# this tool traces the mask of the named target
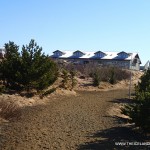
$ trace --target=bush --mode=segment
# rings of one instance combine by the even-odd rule
[[[76,86],[77,82],[75,78],[76,74],[77,73],[73,70],[71,70],[70,73],[71,86],[71,90],[72,89]]]
[[[114,70],[116,80],[119,81],[123,80],[130,79],[130,72],[126,70],[119,68],[115,67]]]
[[[62,69],[62,76],[63,80],[62,78],[62,84],[60,86],[61,88],[68,89],[72,90],[75,86],[77,83],[76,78],[75,80],[76,73],[73,69],[69,71],[68,71],[64,69],[63,71]]]
[[[114,84],[116,83],[116,76],[114,68],[112,68],[110,75],[109,83]]]
[[[94,87],[95,86],[99,86],[100,84],[101,79],[100,74],[101,73],[97,70],[92,74],[93,82]]]
[[[135,94],[134,103],[129,105],[126,105],[125,108],[122,109],[122,113],[129,116],[131,120],[130,121],[136,124],[134,125],[138,127],[139,127],[145,132],[149,132],[150,134],[150,70],[148,70],[141,78],[141,83],[140,81],[136,87],[135,85]]]
[[[76,72],[80,72],[80,76],[83,75],[81,76],[88,77],[92,77],[93,74],[97,69],[100,74],[101,81],[108,82],[113,83],[111,84],[115,84],[118,80],[119,81],[123,80],[128,79],[130,78],[130,74],[129,71],[116,67],[109,66],[105,67],[107,66],[99,66],[101,65],[91,63],[87,64],[78,64],[74,65],[71,63],[67,63],[69,64],[61,65],[60,69],[64,68],[66,70],[71,71],[72,69],[76,71]]]
[[[0,94],[4,93],[5,91],[5,86],[1,85],[0,86]]]
[[[62,78],[63,78],[61,86],[62,88],[67,89],[68,87],[69,78],[69,74],[67,70],[63,70],[62,73]]]
[[[0,77],[0,80],[3,80],[5,86],[9,87],[10,89],[21,90],[25,89],[25,90],[29,91],[33,89],[36,89],[37,91],[42,90],[46,88],[54,82],[57,78],[58,74],[58,70],[56,64],[51,60],[50,59],[48,55],[47,56],[43,53],[42,52],[42,48],[37,45],[34,40],[31,40],[29,44],[30,45],[23,46],[20,54],[18,51],[19,51],[19,47],[15,44],[12,42],[5,44],[6,53],[6,57],[5,58],[1,63],[0,69],[2,70],[2,73]]]

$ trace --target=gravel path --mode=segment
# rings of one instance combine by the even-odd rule
[[[72,150],[76,149],[80,150],[89,149],[114,149],[115,145],[114,143],[118,141],[119,143],[121,140],[126,141],[138,141],[142,137],[138,137],[134,132],[130,131],[130,128],[125,127],[120,124],[115,117],[109,116],[107,112],[108,110],[113,104],[112,100],[115,99],[127,97],[127,91],[115,90],[117,91],[97,92],[85,92],[87,91],[78,92],[77,96],[63,96],[50,101],[46,106],[28,107],[22,110],[22,114],[21,118],[17,121],[10,123],[2,128],[2,133],[0,136],[0,146],[2,150],[6,149],[9,150],[56,150]],[[124,148],[128,149],[128,146],[124,146]],[[132,149],[136,149],[135,145]],[[118,147],[115,149],[119,149],[119,145]]]

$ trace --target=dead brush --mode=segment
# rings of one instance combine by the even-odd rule
[[[7,120],[12,121],[20,118],[21,114],[21,110],[18,105],[13,102],[7,101],[2,100],[1,102],[0,100],[0,117]]]

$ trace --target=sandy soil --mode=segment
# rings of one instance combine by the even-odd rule
[[[64,96],[59,96],[54,99],[50,99],[47,105],[39,105],[31,107],[25,107],[21,112],[21,118],[10,123],[5,123],[1,126],[0,141],[0,146],[1,150],[47,150],[45,149],[54,150],[76,150],[74,149],[83,150],[87,149],[91,150],[93,149],[98,150],[109,149],[107,150],[116,149],[139,149],[139,146],[116,146],[114,142],[127,142],[136,141],[141,142],[147,140],[132,129],[131,126],[127,126],[120,118],[115,115],[111,115],[112,111],[112,107],[120,100],[125,103],[127,101],[123,101],[127,96],[128,90],[112,90],[110,91],[102,91],[104,92],[96,91],[79,91],[76,95]],[[140,146],[140,149],[148,149],[148,146]]]
[[[4,101],[10,104],[12,103],[16,105],[19,109],[19,117],[15,118],[10,121],[0,118],[0,150],[31,150],[29,149],[37,150],[52,149],[65,150],[76,149],[80,150],[89,149],[132,149],[139,149],[139,146],[129,146],[127,145],[123,147],[115,146],[115,142],[126,141],[138,141],[140,142],[149,140],[132,130],[132,125],[125,123],[127,116],[121,115],[120,109],[124,104],[129,103],[128,96],[129,80],[121,81],[114,85],[108,83],[102,82],[99,87],[93,87],[91,78],[87,78],[83,79],[77,78],[78,83],[75,90],[66,90],[59,88],[53,93],[41,99],[37,96],[30,98],[23,97],[18,94],[12,95],[8,94],[4,94],[0,95],[0,101]],[[132,71],[132,89],[139,80],[139,77],[144,73],[135,71]],[[56,88],[60,83],[62,79],[59,79],[51,88]],[[147,149],[148,147],[141,146],[140,149]]]

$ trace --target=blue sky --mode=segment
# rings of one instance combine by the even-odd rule
[[[43,51],[47,54],[52,54],[53,51],[57,49],[64,50],[72,50],[95,51],[99,50],[104,51],[115,51],[138,52],[140,57],[143,64],[150,59],[150,0],[12,0],[1,0],[0,3],[1,8],[0,11],[0,47],[9,41],[14,41],[18,45],[28,44],[31,39],[35,39],[38,44],[43,47]]]

